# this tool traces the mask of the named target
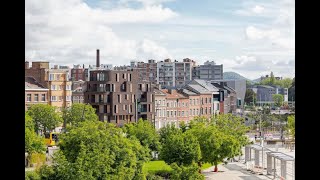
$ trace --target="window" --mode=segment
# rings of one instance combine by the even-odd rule
[[[121,103],[121,95],[117,95],[118,99],[118,102]]]
[[[57,86],[58,90],[63,90],[64,89],[63,85],[59,85],[61,86]]]
[[[56,90],[56,85],[51,85],[51,90]]]
[[[114,105],[114,113],[117,113],[117,105]]]
[[[51,101],[57,101],[57,96],[51,96]]]
[[[190,101],[190,105],[192,105],[192,99],[188,100]]]
[[[66,101],[71,101],[71,96],[66,96]]]
[[[174,111],[174,117],[178,116],[177,115],[177,111]]]
[[[37,102],[39,101],[39,96],[40,95],[36,94],[34,96],[34,101]]]
[[[42,94],[41,99],[41,101],[44,101],[42,102],[46,101],[46,97],[45,94]]]
[[[173,117],[173,111],[171,111],[171,117]]]
[[[182,116],[184,116],[184,111],[182,111]]]
[[[206,97],[205,100],[206,105],[208,102]]]
[[[169,111],[167,111],[167,117],[169,117]]]
[[[59,96],[59,101],[62,101],[63,99],[63,97],[61,96]]]
[[[57,74],[56,76],[56,80],[59,81],[60,79],[60,74]]]
[[[131,74],[129,74],[129,81],[131,81]]]
[[[125,94],[125,99],[128,100],[129,100],[128,97],[129,97],[128,94]]]
[[[211,98],[209,98],[209,103],[211,103]]]
[[[54,74],[49,74],[49,81],[53,81],[54,79]]]
[[[27,102],[31,102],[31,94],[27,94]]]
[[[66,90],[71,90],[71,85],[66,85]]]

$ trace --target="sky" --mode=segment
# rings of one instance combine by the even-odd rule
[[[223,64],[224,72],[234,71],[250,79],[255,79],[272,71],[277,76],[293,78],[295,74],[295,0],[289,0],[203,0],[199,1],[191,0],[25,0],[25,61],[48,61],[53,64],[74,66],[73,64],[95,65],[96,49],[100,49],[100,63],[105,64],[110,64],[114,66],[129,65],[131,60],[135,60],[147,62],[148,59],[163,60],[167,58],[180,61],[185,58],[195,59],[198,65],[206,61],[214,61],[218,64]]]

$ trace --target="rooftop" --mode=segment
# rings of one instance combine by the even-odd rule
[[[34,89],[41,90],[49,90],[47,89],[39,83],[32,77],[25,77],[25,90],[36,90]]]

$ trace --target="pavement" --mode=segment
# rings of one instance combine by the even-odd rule
[[[221,165],[223,164],[218,165],[218,172],[213,172],[214,166],[211,167],[202,171],[202,173],[205,177],[206,180],[269,180],[273,179],[273,176],[261,175],[258,174],[260,173],[254,173],[250,171],[247,171],[246,168],[245,164],[241,162],[231,162],[226,165]]]

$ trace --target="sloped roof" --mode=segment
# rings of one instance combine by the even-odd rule
[[[47,90],[46,88],[39,83],[32,77],[25,77],[25,88],[26,90],[30,89],[28,90],[32,89]]]
[[[210,91],[218,91],[218,89],[212,85],[210,81],[198,79],[193,80],[203,87]]]

